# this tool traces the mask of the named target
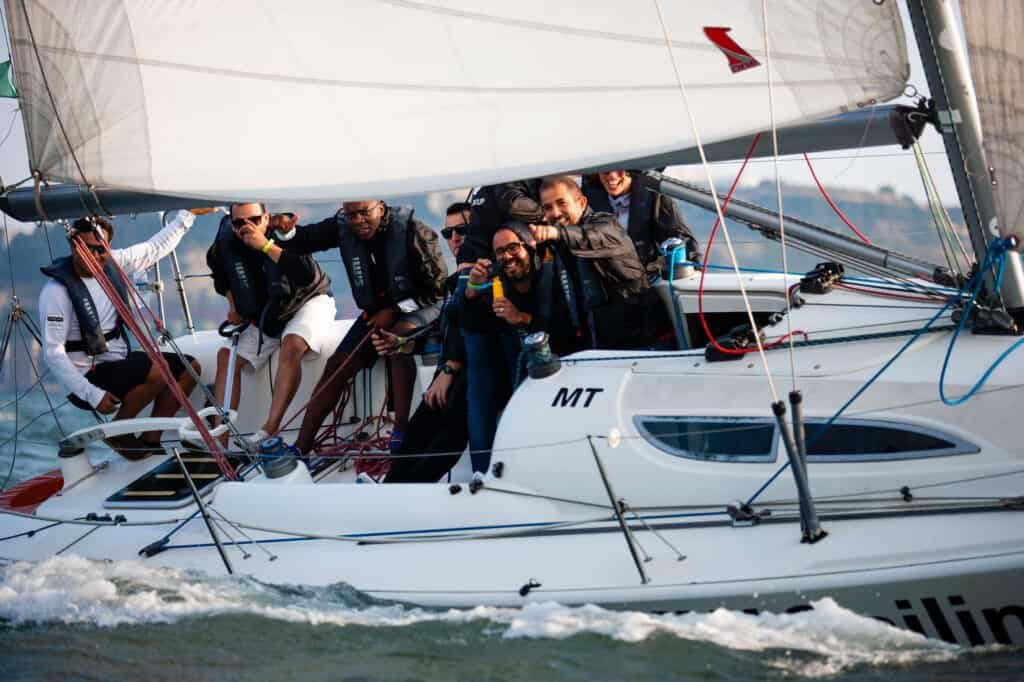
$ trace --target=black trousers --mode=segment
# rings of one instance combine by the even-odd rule
[[[408,423],[401,446],[392,456],[390,469],[385,479],[386,483],[435,483],[452,468],[460,458],[468,443],[467,392],[466,371],[461,371],[455,378],[449,390],[445,407],[441,411],[428,406],[425,401],[421,402]]]

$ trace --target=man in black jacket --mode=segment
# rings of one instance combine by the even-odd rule
[[[597,348],[627,349],[648,347],[654,342],[658,320],[664,318],[664,310],[649,284],[635,247],[627,234],[611,214],[594,212],[573,177],[564,175],[545,178],[541,186],[541,201],[547,225],[530,225],[537,243],[550,242],[563,252],[566,263],[574,263],[575,284],[580,293],[579,307],[588,327],[591,345]]]
[[[632,174],[625,170],[612,170],[585,177],[582,188],[590,206],[594,211],[612,213],[634,242],[639,256],[652,283],[659,277],[663,269],[663,256],[658,247],[669,238],[680,238],[686,243],[687,255],[691,260],[698,255],[698,244],[683,220],[674,201],[670,198],[650,191],[639,182],[634,182]]]
[[[459,250],[458,263],[473,263],[480,258],[489,258],[491,254],[492,240],[495,231],[510,219],[528,224],[538,222],[544,217],[539,202],[540,179],[534,179],[480,187],[475,189],[469,198],[470,218],[466,244]]]
[[[240,395],[241,373],[244,366],[257,370],[266,363],[275,350],[280,350],[271,406],[266,420],[248,445],[255,445],[279,430],[282,418],[301,381],[302,360],[306,353],[320,354],[336,312],[330,280],[312,256],[283,251],[268,234],[270,217],[262,203],[233,204],[206,256],[212,272],[216,291],[228,299],[227,321],[235,325],[250,322],[249,326],[239,336],[230,407],[237,408]],[[215,393],[218,404],[222,404],[226,387],[230,351],[226,345],[218,351]]]
[[[482,477],[489,467],[498,414],[510,397],[519,373],[520,338],[537,330],[548,332],[551,349],[561,356],[581,349],[584,344],[577,312],[578,293],[564,262],[555,250],[547,249],[541,254],[529,226],[515,221],[508,221],[493,235],[492,248],[497,267],[487,258],[478,259],[470,271],[460,313],[463,325],[491,329],[481,353],[470,357],[469,435],[474,478]]]
[[[381,200],[344,202],[336,216],[292,232],[296,220],[286,215],[274,216],[273,225],[286,236],[285,248],[296,253],[311,253],[339,247],[354,299],[362,312],[328,361],[304,415],[296,446],[303,453],[309,453],[322,422],[334,408],[345,386],[359,370],[374,365],[379,355],[368,337],[375,330],[391,331],[399,335],[434,322],[439,315],[447,269],[433,230],[413,217],[413,210],[408,207],[390,207]],[[395,422],[391,443],[392,451],[400,445],[408,420],[416,369],[412,355],[397,352],[389,358]]]

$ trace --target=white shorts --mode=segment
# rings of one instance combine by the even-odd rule
[[[239,336],[238,357],[247,360],[254,370],[261,368],[281,345],[281,340],[288,335],[296,335],[302,338],[310,348],[307,353],[320,354],[326,337],[330,334],[336,314],[335,298],[327,295],[319,295],[305,302],[286,325],[279,338],[274,338],[264,335],[262,348],[259,348],[259,330],[255,325],[251,325]],[[222,346],[230,349],[230,338]]]

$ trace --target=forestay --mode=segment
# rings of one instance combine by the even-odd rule
[[[1024,78],[1024,5],[1019,0],[962,0],[962,10],[971,70],[982,126],[985,155],[994,177],[993,189],[1002,233],[1019,233],[1024,226],[1024,106],[1021,102],[1021,90]]]
[[[182,196],[309,200],[384,196],[474,185],[618,162],[694,146],[694,137],[682,103],[655,3],[588,0],[313,1],[281,3],[122,0],[5,0],[32,164],[46,178]],[[772,0],[768,5],[776,124],[780,125],[838,113],[900,94],[909,71],[896,3],[867,0]],[[663,2],[666,25],[704,143],[765,129],[769,122],[761,0]]]

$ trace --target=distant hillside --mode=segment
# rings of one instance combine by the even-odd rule
[[[873,241],[881,245],[942,264],[942,254],[928,208],[884,188],[877,192],[832,189],[832,196],[850,220]],[[185,287],[197,327],[215,327],[224,317],[226,302],[214,292],[206,276],[205,252],[214,237],[220,218],[220,214],[199,218],[177,250],[183,268],[190,277]],[[50,261],[50,247],[54,256],[68,255],[68,247],[60,226],[49,226],[49,241],[42,230],[14,237],[11,247],[15,288],[23,306],[35,316],[35,302],[44,280],[38,269]],[[840,231],[847,230],[814,187],[783,186],[784,213]],[[742,266],[780,269],[781,259],[779,244],[764,239],[742,225],[729,222],[730,233]],[[390,203],[413,205],[419,218],[435,228],[441,227],[445,205],[463,197],[459,192],[406,197]],[[156,213],[116,219],[115,247],[144,240],[160,227]],[[332,278],[342,314],[354,313],[347,280],[336,251],[320,254],[321,261]],[[170,280],[170,264],[161,263],[168,327],[180,334],[185,328],[174,284]],[[715,217],[712,213],[684,204],[682,213],[701,243],[705,244]],[[271,210],[292,210],[299,214],[301,223],[315,222],[333,214],[338,207],[324,204],[270,206]],[[739,188],[736,197],[767,207],[775,207],[775,183],[765,181],[756,187]],[[0,312],[6,320],[12,295],[6,247],[0,243]],[[819,260],[792,250],[789,260],[790,270],[807,270]],[[728,262],[723,242],[717,238],[711,261],[723,264]],[[9,385],[10,373],[6,368],[0,378],[0,388]],[[962,214],[951,208],[952,218],[959,226]]]

